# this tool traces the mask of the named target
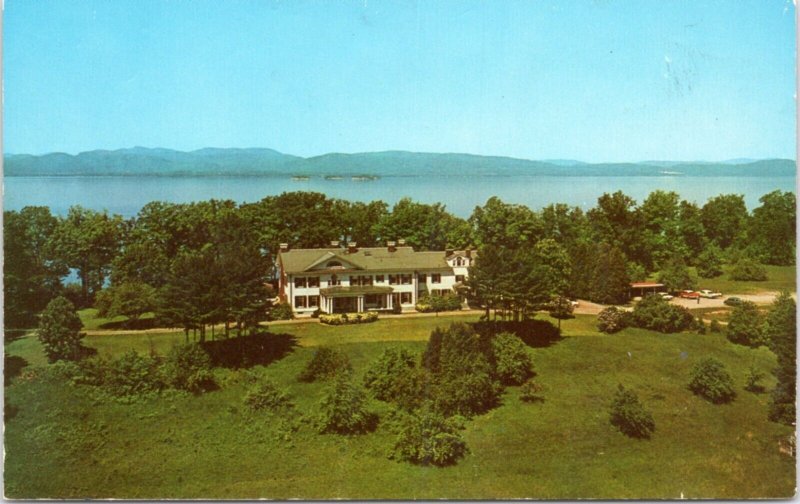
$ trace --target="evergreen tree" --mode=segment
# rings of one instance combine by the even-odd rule
[[[765,333],[772,351],[777,355],[778,365],[775,372],[778,382],[772,394],[769,412],[769,419],[789,425],[796,423],[796,417],[795,405],[796,399],[796,340],[797,336],[796,329],[796,303],[788,292],[783,292],[775,301],[769,313],[765,327]]]

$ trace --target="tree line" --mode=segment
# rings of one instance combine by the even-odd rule
[[[795,194],[777,191],[762,196],[759,206],[749,213],[742,195],[727,194],[710,198],[703,206],[682,199],[674,192],[654,191],[640,204],[622,192],[602,195],[590,210],[554,203],[538,211],[492,197],[465,219],[450,214],[442,204],[424,204],[405,198],[390,206],[383,201],[351,202],[311,192],[291,192],[240,205],[227,199],[184,204],[151,201],[132,219],[75,206],[64,216],[54,216],[46,206],[4,212],[4,270],[5,318],[7,327],[32,327],[49,300],[63,294],[79,307],[97,306],[106,315],[124,315],[134,322],[143,313],[153,311],[162,323],[202,333],[218,324],[244,329],[264,318],[280,242],[299,248],[328,246],[332,240],[355,241],[361,246],[377,246],[402,238],[417,250],[476,247],[479,253],[470,278],[471,297],[480,306],[508,311],[518,317],[539,308],[556,294],[607,303],[624,302],[630,281],[642,280],[657,271],[678,288],[687,266],[697,266],[700,274],[720,274],[720,265],[745,259],[757,264],[791,265],[795,256]],[[79,284],[64,284],[70,270],[76,273]]]

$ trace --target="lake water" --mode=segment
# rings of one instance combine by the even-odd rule
[[[48,206],[56,214],[64,215],[70,206],[75,205],[117,213],[127,217],[134,216],[144,204],[156,200],[182,203],[210,199],[229,199],[239,202],[251,202],[287,191],[317,191],[332,197],[358,201],[382,200],[391,204],[405,196],[424,203],[442,202],[452,213],[467,218],[476,206],[483,205],[490,196],[499,196],[504,202],[524,204],[536,210],[551,203],[565,203],[587,209],[596,205],[597,198],[605,192],[622,191],[640,202],[651,192],[658,189],[677,192],[682,198],[702,204],[710,197],[725,193],[743,194],[749,208],[757,207],[761,196],[776,189],[795,192],[796,177],[702,177],[680,176],[640,177],[593,177],[571,176],[449,177],[431,176],[427,177],[385,177],[372,181],[332,180],[316,177],[306,180],[294,180],[289,177],[8,177],[4,179],[4,209],[17,210],[30,205]]]

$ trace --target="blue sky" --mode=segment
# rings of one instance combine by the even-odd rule
[[[535,159],[568,158],[590,161],[681,160],[718,160],[742,157],[795,157],[795,6],[787,0],[668,1],[656,0],[331,1],[147,0],[6,0],[4,23],[4,150],[13,153],[76,152],[138,145],[189,150],[205,147],[268,147],[305,157],[331,152],[403,150],[501,155]]]

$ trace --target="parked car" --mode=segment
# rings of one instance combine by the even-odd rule
[[[722,294],[718,292],[714,292],[710,290],[706,289],[698,291],[700,296],[705,298],[714,299],[722,297]]]
[[[679,293],[679,297],[681,298],[692,299],[699,299],[701,295],[697,292],[690,290],[684,290]]]
[[[735,297],[730,297],[724,300],[724,304],[730,306],[736,306],[740,305],[744,302],[741,298],[737,297],[733,296]]]
[[[660,296],[664,299],[666,300],[670,300],[674,298],[675,297],[666,292],[660,292],[659,295]]]

